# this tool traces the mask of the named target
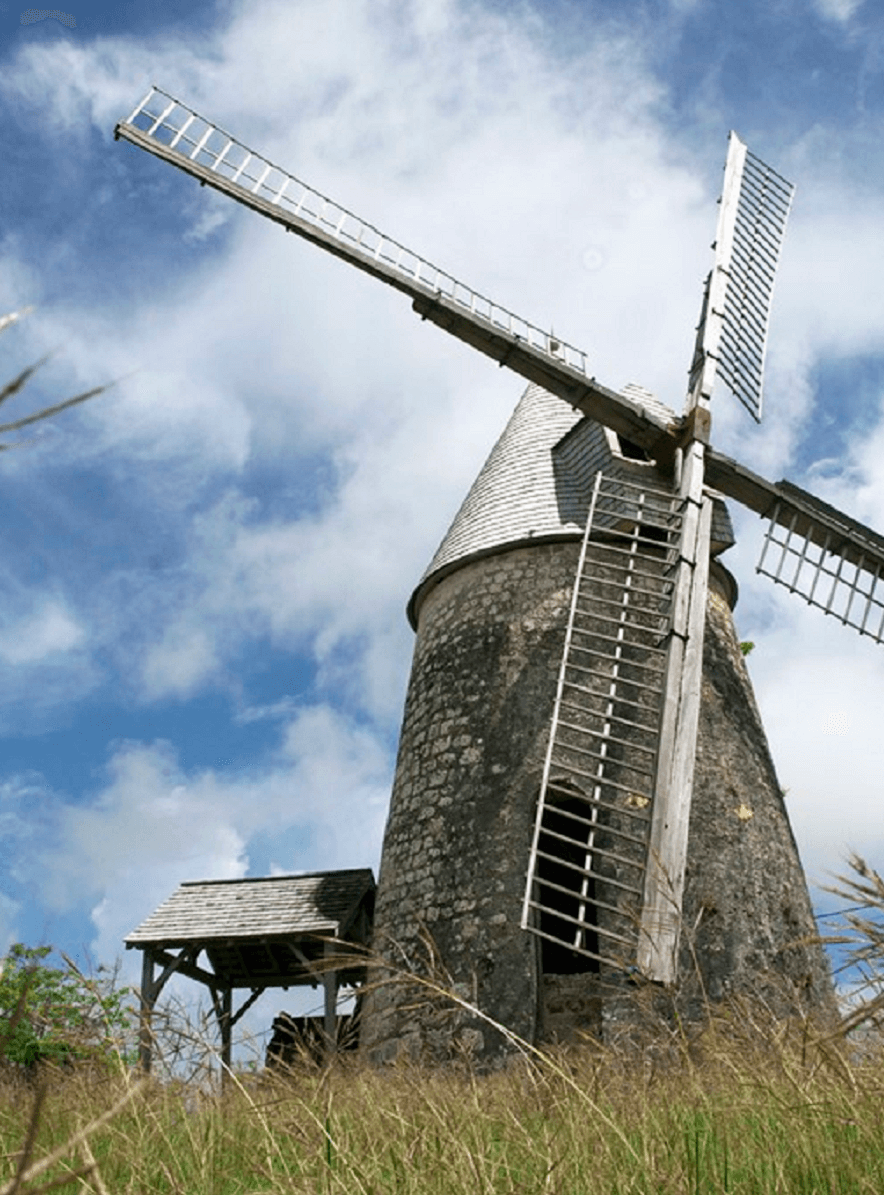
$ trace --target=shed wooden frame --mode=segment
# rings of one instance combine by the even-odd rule
[[[230,1072],[232,1027],[269,987],[322,986],[324,994],[324,1030],[327,1050],[332,1051],[336,1040],[338,991],[342,987],[364,984],[376,882],[370,869],[350,869],[293,876],[185,882],[124,940],[127,948],[143,951],[140,1003],[139,1058],[143,1070],[150,1072],[153,1052],[152,1010],[167,981],[177,972],[208,988],[221,1038],[222,1077]],[[247,988],[250,993],[235,1012],[233,1006],[233,991]],[[207,965],[200,964],[204,952]]]

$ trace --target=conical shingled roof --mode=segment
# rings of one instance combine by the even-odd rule
[[[610,468],[612,453],[604,429],[558,397],[533,384],[526,389],[413,594],[408,607],[409,619],[415,627],[418,608],[428,585],[467,560],[529,542],[579,537],[583,532],[594,476],[599,469]],[[628,385],[623,393],[671,421],[676,414],[644,388]]]

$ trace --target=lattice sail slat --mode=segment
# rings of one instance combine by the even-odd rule
[[[598,474],[573,595],[528,868],[522,925],[563,952],[574,952],[619,968],[635,964],[654,790],[669,631],[682,522],[681,500],[674,495]]]

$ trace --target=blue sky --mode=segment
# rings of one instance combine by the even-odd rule
[[[0,206],[0,310],[37,309],[0,339],[3,378],[50,350],[55,354],[9,411],[20,414],[112,378],[120,383],[0,457],[0,713],[1,939],[46,942],[111,963],[125,935],[182,880],[377,864],[411,648],[404,604],[521,391],[521,382],[415,318],[402,298],[114,137],[113,129],[154,82],[383,229],[503,304],[591,352],[597,377],[614,388],[635,380],[681,408],[729,128],[798,186],[778,282],[761,429],[721,390],[714,409],[714,443],[770,478],[787,477],[884,532],[884,288],[880,267],[884,210],[884,13],[870,0],[669,0],[503,4],[485,0],[306,0],[100,5],[70,3],[75,25],[0,3],[0,106],[4,169]],[[882,865],[884,652],[754,576],[761,523],[735,509],[739,542],[726,561],[739,579],[738,632],[758,645],[749,664],[809,875],[824,880],[852,847]]]

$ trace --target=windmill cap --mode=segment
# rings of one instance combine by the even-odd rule
[[[594,480],[598,471],[616,472],[660,484],[655,467],[636,446],[621,442],[617,436],[541,387],[532,384],[525,390],[505,428],[478,475],[408,603],[407,614],[412,627],[416,629],[420,607],[428,591],[444,577],[469,562],[520,546],[578,539],[583,535]],[[717,501],[713,521],[713,554],[723,550],[735,541],[725,503]],[[675,414],[647,389],[631,383],[622,392],[669,422]]]

